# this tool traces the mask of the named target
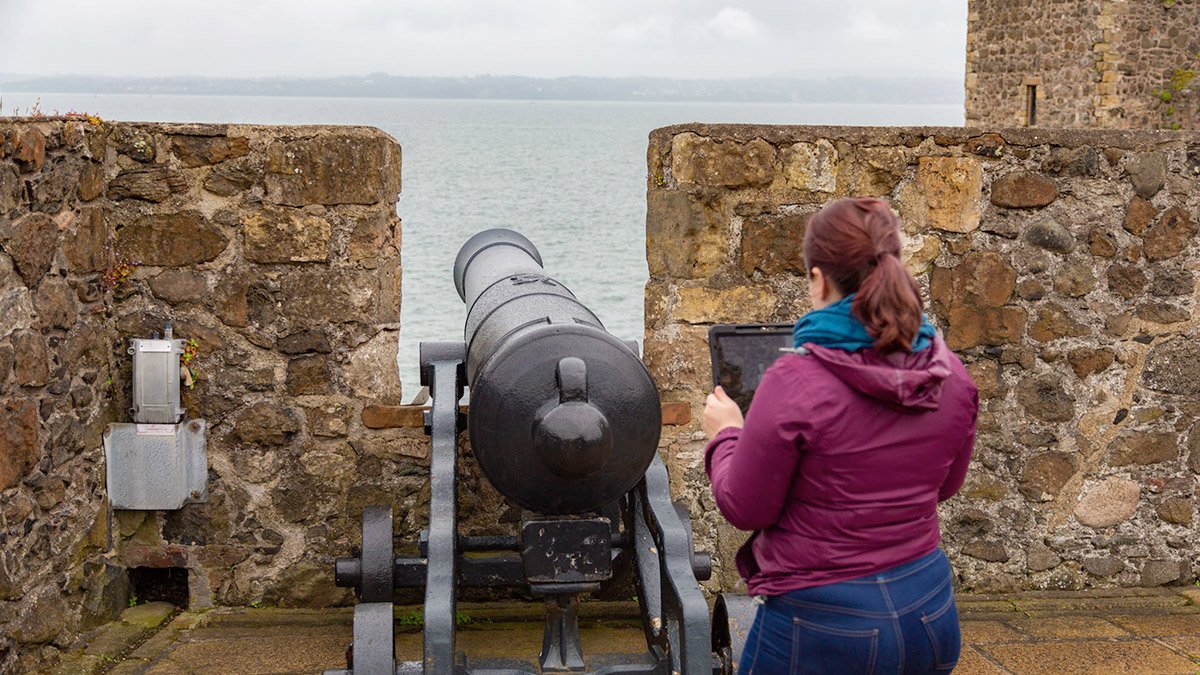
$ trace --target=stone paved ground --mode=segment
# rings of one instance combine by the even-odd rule
[[[968,595],[959,597],[964,647],[957,673],[964,675],[1097,673],[1200,674],[1200,587],[1180,589],[1129,589],[1102,591],[1025,593],[999,596]],[[351,636],[351,613],[348,609],[306,610],[219,608],[204,612],[177,612],[159,602],[129,610],[119,621],[97,630],[60,666],[60,673],[162,674],[219,673],[265,674],[314,672],[344,665],[344,651]],[[467,622],[459,633],[459,647],[471,657],[536,656],[542,638],[537,605],[463,606],[460,611]],[[644,647],[631,605],[592,603],[582,617],[585,654],[631,651]],[[396,642],[399,659],[420,659],[420,634],[416,628],[400,625]],[[410,607],[396,612],[402,620],[416,615]]]

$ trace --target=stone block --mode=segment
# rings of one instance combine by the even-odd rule
[[[1040,377],[1027,377],[1021,380],[1016,389],[1018,401],[1028,414],[1037,419],[1047,422],[1067,422],[1075,416],[1075,397],[1065,389],[1060,378],[1052,376],[1042,376]]]
[[[314,395],[325,395],[334,393],[335,388],[332,371],[327,357],[320,355],[304,355],[288,360],[286,385],[289,395],[293,396]]]
[[[1088,347],[1079,347],[1071,350],[1067,356],[1068,361],[1076,375],[1081,378],[1104,371],[1114,362],[1115,354],[1110,348],[1102,348],[1096,349]]]
[[[104,167],[96,162],[86,161],[80,166],[78,192],[79,198],[83,201],[90,201],[100,196],[104,191]]]
[[[1180,254],[1186,245],[1197,234],[1197,227],[1187,212],[1182,207],[1174,207],[1164,212],[1158,221],[1147,229],[1143,235],[1145,256],[1150,260],[1160,260],[1174,257]]]
[[[272,301],[270,312],[280,311],[297,329],[304,330],[336,324],[362,321],[375,316],[379,296],[380,274],[368,271],[329,269],[319,266],[297,268],[286,273],[280,280],[279,308]],[[254,304],[253,297],[247,297],[252,321]],[[269,325],[272,321],[259,321],[263,325]]]
[[[364,426],[371,429],[406,428],[420,428],[424,426],[424,413],[430,408],[419,405],[396,405],[392,406],[378,405],[371,405],[363,408],[361,419]]]
[[[982,540],[971,542],[962,547],[961,553],[967,556],[988,562],[999,563],[1007,562],[1010,558],[1009,554],[1001,542]]]
[[[1147,465],[1174,461],[1180,457],[1180,446],[1177,435],[1173,432],[1138,430],[1118,437],[1109,444],[1109,463],[1114,466]]]
[[[66,280],[61,277],[47,277],[40,285],[34,296],[34,301],[38,315],[43,325],[63,329],[69,329],[74,325],[78,316],[78,305],[76,301],[75,294]]]
[[[46,139],[41,131],[32,127],[26,127],[19,130],[15,130],[10,133],[8,142],[12,149],[11,154],[23,173],[37,172],[41,170],[45,162],[46,144]]]
[[[1146,561],[1142,568],[1140,579],[1140,585],[1144,587],[1152,587],[1161,586],[1178,580],[1183,574],[1184,563],[1177,560],[1169,560],[1156,559]]]
[[[204,189],[216,195],[228,197],[244,191],[261,182],[264,177],[264,169],[261,163],[248,158],[244,160],[236,160],[222,163],[213,168],[203,183]]]
[[[935,267],[930,274],[930,295],[935,304],[947,307],[958,305],[977,305],[996,308],[1007,304],[1016,286],[1017,273],[1000,254],[993,252],[974,252],[967,255],[961,264],[952,268]]]
[[[29,288],[36,287],[50,269],[59,243],[59,230],[52,218],[43,213],[32,213],[14,223],[15,233],[6,245],[6,249],[16,270]]]
[[[228,237],[217,227],[196,211],[179,211],[145,216],[117,232],[116,245],[119,253],[140,265],[171,267],[180,267],[210,261],[218,257],[228,247]]]
[[[709,277],[730,260],[730,217],[720,204],[683,190],[651,190],[647,196],[649,217],[647,221],[647,260],[651,276],[679,279],[696,279]]]
[[[1173,304],[1161,302],[1139,303],[1135,313],[1136,318],[1159,324],[1168,324],[1177,323],[1189,320],[1192,315],[1190,311]]]
[[[258,402],[240,412],[234,422],[233,433],[244,443],[262,446],[279,446],[288,444],[300,430],[300,425],[294,413],[283,404],[270,402]]]
[[[156,276],[150,280],[150,287],[154,295],[170,303],[175,304],[186,302],[193,302],[204,299],[208,293],[207,276],[202,273],[184,269],[168,269]]]
[[[1095,256],[1103,258],[1114,258],[1118,250],[1117,242],[1114,236],[1101,226],[1097,226],[1090,231],[1088,237],[1088,244],[1090,253]]]
[[[1125,563],[1121,558],[1111,555],[1097,557],[1089,557],[1082,559],[1081,564],[1084,569],[1090,574],[1101,577],[1110,577],[1124,570],[1125,568]]]
[[[181,183],[181,178],[173,175],[168,168],[159,166],[126,169],[109,181],[106,194],[110,200],[117,201],[133,199],[157,203],[164,202]]]
[[[1045,452],[1030,457],[1026,462],[1020,479],[1019,490],[1024,497],[1035,502],[1043,502],[1055,499],[1069,479],[1074,475],[1078,468],[1076,457],[1070,454],[1061,452]]]
[[[400,403],[401,389],[396,362],[398,350],[398,336],[395,330],[383,330],[349,354],[344,366],[345,381],[350,390],[350,395],[365,403],[374,404],[396,405]]]
[[[49,371],[50,361],[45,338],[40,333],[33,331],[25,331],[14,336],[13,341],[14,353],[16,361],[14,371],[17,384],[27,387],[38,387],[45,386],[49,381]]]
[[[684,402],[664,402],[661,406],[662,424],[666,426],[678,426],[685,425],[691,422],[692,418],[691,409],[690,405]]]
[[[1158,211],[1150,201],[1139,196],[1135,196],[1128,206],[1122,228],[1134,235],[1141,235],[1146,228],[1158,215]]]
[[[742,224],[741,255],[741,268],[748,277],[756,270],[767,276],[782,274],[806,275],[803,246],[807,223],[812,213],[788,213],[784,214],[763,214],[747,218]]]
[[[780,149],[779,156],[782,166],[782,172],[788,186],[794,189],[811,192],[833,193],[837,186],[837,166],[838,154],[833,144],[826,140],[821,139],[813,143],[804,142],[787,145]]]
[[[1065,337],[1079,337],[1087,335],[1089,331],[1087,327],[1072,318],[1064,307],[1056,304],[1047,304],[1039,310],[1035,322],[1029,326],[1029,335],[1032,339],[1042,342],[1048,342]]]
[[[103,208],[82,208],[74,222],[76,226],[74,234],[65,238],[62,246],[70,272],[77,274],[83,274],[101,271],[109,264],[107,257],[111,234],[105,222]]]
[[[1136,511],[1140,498],[1140,489],[1137,484],[1130,480],[1114,476],[1086,487],[1074,510],[1075,517],[1083,525],[1098,529],[1115,525],[1127,521]]]
[[[1180,497],[1173,497],[1165,500],[1159,505],[1156,511],[1160,518],[1165,522],[1178,525],[1190,525],[1193,518],[1194,505],[1191,499]]]
[[[277,340],[276,348],[283,353],[291,355],[309,353],[316,353],[329,354],[332,350],[329,340],[324,331],[319,328],[299,331],[280,338]]]
[[[1,409],[3,413],[0,417],[0,492],[18,484],[37,459],[41,449],[40,440],[40,421],[35,403],[32,399],[10,398],[4,400]]]
[[[981,212],[980,206],[982,190],[982,164],[976,159],[965,157],[921,157],[918,162],[914,184],[915,192],[911,190],[900,195],[900,205],[909,226],[919,229],[925,227],[960,233],[971,232],[979,228]]]
[[[769,288],[761,287],[739,286],[727,289],[715,289],[703,287],[686,287],[678,289],[679,300],[673,309],[672,316],[674,320],[695,324],[702,323],[723,323],[765,321],[774,313],[778,299]]]
[[[261,263],[322,262],[327,262],[330,256],[331,224],[324,218],[296,210],[265,209],[246,213],[242,218],[242,227],[245,240],[245,255],[249,261]]]
[[[121,614],[120,619],[123,623],[143,629],[155,629],[168,619],[175,611],[175,607],[168,602],[151,602],[128,608]]]
[[[679,184],[693,184],[708,187],[737,188],[763,186],[772,183],[775,173],[776,150],[771,144],[759,137],[745,143],[734,140],[715,140],[688,132],[674,136],[671,147],[671,170],[674,181]],[[804,177],[804,173],[810,166],[796,166],[796,180],[807,180],[815,184],[823,180],[821,175]],[[820,161],[820,156],[813,156],[813,162]]]
[[[967,349],[980,345],[1001,345],[1019,341],[1024,332],[1028,318],[1027,311],[1021,307],[982,307],[966,305],[959,305],[951,308],[945,316],[947,328],[945,338],[949,347],[955,350]]]
[[[172,153],[179,158],[182,164],[187,167],[194,167],[215,164],[234,158],[243,157],[249,153],[249,142],[247,138],[241,137],[176,135],[171,137]]]
[[[1006,208],[1039,208],[1050,204],[1058,197],[1058,190],[1053,180],[1039,174],[1027,172],[1014,172],[993,180],[991,187],[991,201],[994,205]]]
[[[381,135],[328,132],[310,138],[275,141],[267,148],[266,179],[266,202],[289,206],[388,203],[400,190],[401,150],[391,138]]]
[[[1106,273],[1107,284],[1110,291],[1123,298],[1130,300],[1136,297],[1145,289],[1149,279],[1139,265],[1117,262],[1108,266]]]
[[[1147,355],[1140,380],[1143,386],[1153,390],[1189,397],[1200,396],[1200,346],[1195,339],[1179,337],[1154,346]]]
[[[1062,295],[1070,297],[1082,297],[1091,291],[1096,285],[1094,269],[1089,263],[1074,261],[1061,268],[1054,278],[1053,285],[1055,291]]]
[[[1172,296],[1190,295],[1194,292],[1196,287],[1195,278],[1190,270],[1182,269],[1156,269],[1149,290],[1152,295],[1165,297]]]

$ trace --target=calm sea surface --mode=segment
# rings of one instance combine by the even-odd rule
[[[42,112],[82,110],[110,120],[278,124],[358,124],[376,126],[393,136],[403,146],[403,188],[397,207],[403,222],[403,292],[399,363],[406,400],[419,388],[417,350],[419,341],[461,339],[466,309],[453,288],[452,263],[460,245],[478,230],[504,226],[524,233],[539,248],[548,273],[568,286],[619,338],[642,340],[643,287],[647,278],[644,243],[646,150],[648,133],[654,128],[682,122],[800,124],[901,125],[962,125],[962,105],[897,105],[560,102],[50,94],[7,93],[3,95],[4,114],[27,109],[39,98]]]

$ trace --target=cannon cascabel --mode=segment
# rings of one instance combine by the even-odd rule
[[[539,252],[527,238],[511,230],[493,229],[476,234],[461,247],[454,265],[455,286],[468,308],[465,329],[467,351],[466,374],[471,393],[469,432],[474,454],[487,478],[500,492],[526,509],[545,514],[570,514],[596,510],[632,489],[642,477],[656,452],[662,415],[657,390],[640,358],[628,345],[605,331],[601,321],[564,286],[545,274]]]

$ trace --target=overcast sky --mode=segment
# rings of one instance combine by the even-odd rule
[[[962,76],[968,0],[169,0],[0,0],[0,73],[174,76],[316,76],[361,75],[376,72],[398,75],[662,76],[686,78],[910,73]]]

